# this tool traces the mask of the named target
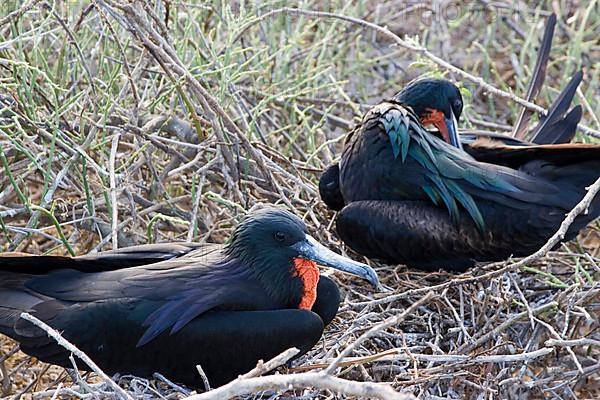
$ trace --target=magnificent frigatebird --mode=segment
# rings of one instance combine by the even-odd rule
[[[577,126],[582,116],[582,107],[579,105],[570,110],[569,108],[578,86],[582,79],[582,71],[577,71],[549,108],[547,115],[543,117],[533,131],[531,140],[527,141],[503,134],[474,131],[459,132],[456,127],[462,113],[463,101],[458,87],[447,80],[439,79],[423,79],[415,81],[393,97],[392,101],[411,107],[423,125],[432,124],[439,130],[429,132],[457,147],[461,148],[478,161],[517,168],[522,163],[541,157],[556,157],[556,146],[549,152],[545,147],[540,145],[569,143],[575,135]],[[334,163],[325,170],[319,181],[319,191],[322,199],[331,210],[340,211],[345,204],[341,194],[339,183],[339,164]]]
[[[504,162],[493,164],[478,161],[467,153],[430,133],[422,126],[423,115],[417,115],[413,106],[423,99],[433,99],[434,108],[445,118],[434,117],[435,122],[450,123],[457,107],[449,94],[458,93],[449,89],[453,84],[442,80],[429,80],[411,85],[411,92],[419,95],[414,97],[404,95],[377,105],[368,112],[347,139],[339,167],[338,177],[339,193],[332,203],[343,206],[336,222],[337,231],[343,241],[360,254],[387,262],[406,264],[427,269],[443,267],[448,269],[463,270],[478,261],[492,261],[529,254],[541,246],[557,229],[566,214],[585,194],[585,188],[598,178],[600,169],[600,146],[576,144],[521,146],[502,146],[512,153]],[[564,238],[569,240],[600,214],[600,199],[595,199],[586,215],[579,215]],[[455,143],[452,138],[453,132],[449,128],[446,140]],[[327,170],[326,177],[330,181],[335,174]],[[432,114],[427,107],[423,107],[425,114]]]
[[[332,280],[319,275],[317,264],[348,272],[379,286],[376,274],[370,267],[333,253],[310,236],[304,223],[290,212],[270,207],[251,212],[236,228],[227,244],[168,244],[148,245],[74,258],[47,256],[0,257],[0,332],[19,341],[24,352],[49,363],[70,367],[69,354],[44,332],[19,316],[24,310],[44,321],[85,352],[107,373],[128,373],[140,376],[151,376],[156,371],[175,381],[199,388],[201,380],[195,365],[201,365],[212,386],[221,385],[254,367],[259,359],[268,359],[291,347],[298,347],[304,354],[320,339],[324,328],[336,315],[340,299],[339,290]]]

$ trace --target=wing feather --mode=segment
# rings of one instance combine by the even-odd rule
[[[547,195],[559,190],[552,183],[506,167],[479,162],[463,151],[447,144],[437,137],[429,134],[410,110],[398,104],[387,102],[375,107],[380,116],[379,121],[390,140],[394,157],[402,163],[394,177],[386,181],[405,188],[393,193],[411,193],[408,189],[412,186],[414,192],[422,191],[436,206],[443,202],[452,220],[457,221],[460,213],[459,205],[466,210],[481,231],[485,229],[485,222],[473,196],[490,199],[511,207],[518,201],[532,202],[539,201],[545,205],[566,206],[561,199],[552,199]],[[415,162],[419,167],[409,167]]]

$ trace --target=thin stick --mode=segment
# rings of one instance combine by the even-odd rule
[[[18,9],[17,9],[4,17],[0,19],[0,27],[1,27],[12,20],[18,18],[33,8],[36,4],[40,2],[42,0],[35,0],[31,1],[24,4]]]
[[[119,140],[120,135],[118,133],[113,136],[109,161],[110,186],[111,208],[112,243],[113,250],[118,250],[118,210],[117,193],[115,171],[116,154],[117,152]]]
[[[518,321],[530,315],[530,311],[534,315],[536,315],[550,309],[558,306],[557,302],[553,301],[542,305],[531,310],[524,311],[514,315],[510,318],[490,331],[480,337],[474,342],[458,349],[458,352],[467,353],[475,349],[495,337]]]
[[[97,99],[97,92],[93,77],[88,64],[87,59],[84,55],[75,37],[65,22],[56,11],[55,9],[51,8],[49,4],[44,3],[45,8],[51,11],[51,12],[54,17],[63,28],[64,29],[72,44],[75,48],[77,53],[80,58],[81,65],[83,67],[91,89],[93,96]],[[97,102],[92,101],[91,103],[97,112]]]
[[[350,345],[344,349],[325,371],[325,373],[330,374],[336,369],[343,358],[347,356],[359,345],[367,339],[374,336],[379,332],[395,325],[396,325],[402,321],[417,308],[429,300],[433,297],[433,293],[429,292],[419,300],[415,302],[403,312],[401,314],[393,316],[374,326],[363,334]]]
[[[266,362],[260,360],[255,368],[245,374],[240,376],[238,379],[247,379],[260,376],[286,363],[300,352],[300,350],[296,348],[291,348],[286,350],[277,356],[270,360]]]
[[[456,354],[422,354],[414,353],[406,354],[406,349],[399,348],[386,350],[382,356],[373,355],[364,357],[348,357],[341,360],[339,366],[353,366],[367,363],[387,361],[387,362],[412,361],[439,363],[483,364],[488,363],[521,362],[543,357],[553,352],[553,349],[547,347],[534,351],[515,354],[503,354],[484,356],[475,356]],[[322,363],[296,367],[294,371],[306,371],[326,367],[332,360]]]
[[[207,376],[200,364],[199,364],[195,366],[202,380],[204,385],[205,391],[210,391],[211,389],[211,387]]]
[[[332,376],[323,372],[310,372],[301,374],[277,375],[237,380],[214,390],[185,398],[185,400],[222,400],[266,390],[280,390],[285,391],[293,389],[304,389],[311,387],[330,390],[336,393],[341,393],[350,396],[388,400],[412,400],[417,398],[411,394],[395,392],[389,385],[379,383],[350,381]]]
[[[546,346],[568,347],[581,346],[600,346],[600,340],[590,339],[592,338],[582,338],[578,339],[569,340],[555,339],[549,339],[544,342]]]

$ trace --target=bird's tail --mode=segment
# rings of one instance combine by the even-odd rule
[[[576,132],[577,125],[582,117],[582,107],[579,105],[568,111],[578,87],[582,80],[583,76],[582,71],[577,71],[555,100],[549,109],[547,115],[541,119],[539,123],[533,131],[532,142],[538,144],[550,144],[569,143],[573,138]]]
[[[575,135],[577,126],[583,113],[581,107],[576,107],[569,112],[569,108],[575,95],[576,90],[580,83],[583,75],[582,71],[578,71],[573,76],[568,84],[561,92],[549,109],[547,115],[542,117],[539,123],[534,130],[529,141],[538,144],[550,144],[569,143]],[[554,32],[557,20],[556,15],[552,14],[547,20],[544,32],[537,55],[536,62],[525,98],[528,101],[534,101],[542,88],[545,79]],[[524,107],[515,124],[512,136],[522,140],[526,138],[532,112]]]
[[[40,274],[47,273],[55,269],[76,269],[77,264],[78,264],[76,259],[68,257],[56,256],[40,256],[14,252],[9,252],[5,253],[0,253],[0,272],[9,272],[17,274]]]
[[[531,80],[529,84],[526,96],[526,100],[530,101],[534,101],[541,89],[545,80],[548,61],[555,27],[557,19],[555,14],[551,14],[546,23],[543,37],[538,51],[536,63],[533,71]],[[524,139],[526,135],[532,112],[526,108],[523,108],[518,118],[513,131],[513,136],[519,139]]]

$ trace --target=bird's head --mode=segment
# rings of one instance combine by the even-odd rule
[[[463,102],[459,88],[449,80],[426,78],[414,81],[408,85],[400,92],[394,96],[394,100],[412,108],[424,125],[432,124],[437,128],[445,141],[455,147],[462,148],[458,133],[457,122],[462,114]]]
[[[299,307],[309,309],[316,298],[316,285],[319,278],[317,264],[339,270],[365,279],[377,288],[381,288],[376,272],[369,266],[339,255],[323,246],[308,234],[306,226],[298,217],[283,209],[272,207],[265,207],[252,210],[236,228],[227,246],[227,254],[238,259],[253,269],[254,274],[271,295],[283,301],[297,301],[299,293],[301,298]]]

